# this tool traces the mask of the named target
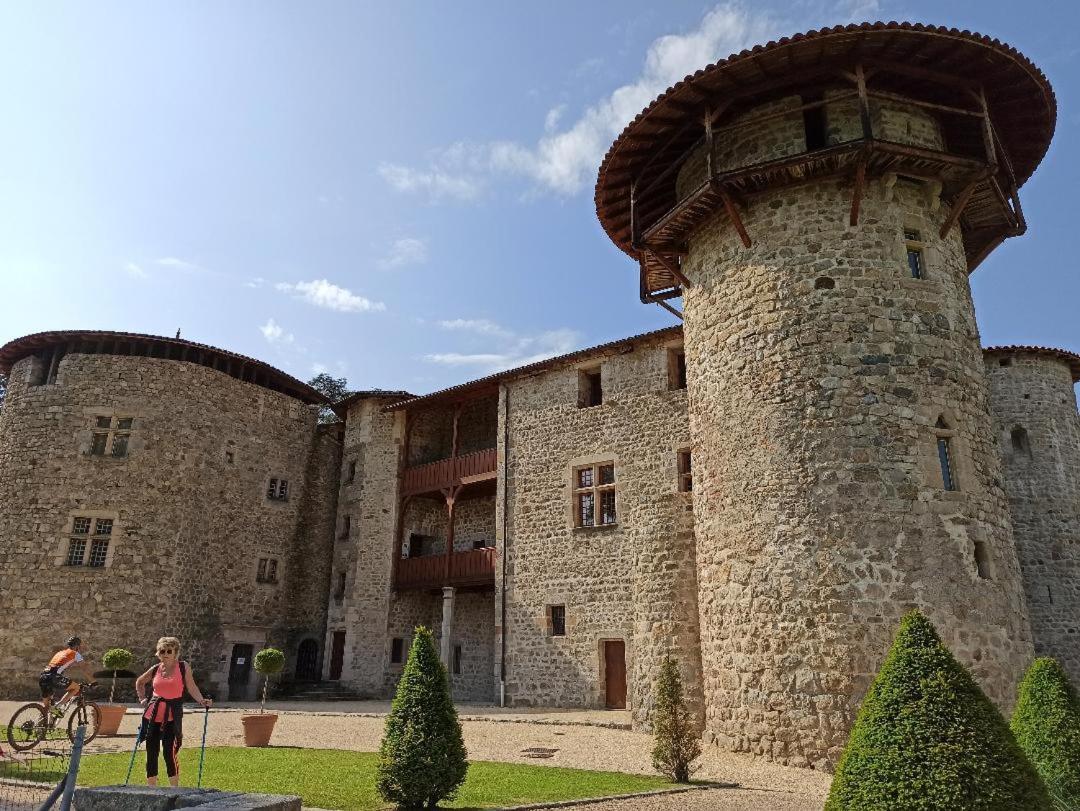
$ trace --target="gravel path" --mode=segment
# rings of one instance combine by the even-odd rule
[[[464,720],[462,724],[470,759],[650,774],[651,736],[623,729],[581,725],[588,723],[625,723],[619,714],[596,712],[527,712],[463,706],[459,709]],[[584,805],[584,811],[702,811],[709,809],[760,809],[764,811],[808,811],[822,808],[831,778],[821,772],[787,767],[706,747],[694,778],[738,785],[737,789],[717,789]],[[385,702],[364,702],[363,714],[341,714],[338,704],[317,704],[318,712],[300,711],[296,704],[276,704],[279,717],[272,741],[276,746],[376,751],[383,733],[384,718],[375,714],[388,708]],[[216,708],[209,713],[207,744],[214,746],[242,746],[243,742],[240,709]],[[124,717],[118,738],[99,739],[92,744],[92,751],[130,751],[138,725],[138,713],[130,712]],[[185,718],[185,746],[198,746],[202,731],[202,714],[192,709]],[[521,753],[526,748],[557,749],[551,758],[533,759]],[[0,701],[0,718],[7,718],[18,704]]]

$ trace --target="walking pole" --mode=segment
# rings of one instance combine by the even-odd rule
[[[140,723],[134,747],[132,753],[124,783],[125,786],[129,784],[131,772],[132,772],[135,758],[137,750],[142,738],[142,735],[145,723],[145,719],[140,716]]]
[[[208,720],[208,715],[209,707],[204,707],[204,723],[201,746],[200,752],[200,756],[197,787],[201,788],[201,783],[202,779],[206,740]]]
[[[60,811],[70,811],[72,806],[74,792],[83,748],[86,729],[86,724],[79,724],[74,743],[61,802]]]

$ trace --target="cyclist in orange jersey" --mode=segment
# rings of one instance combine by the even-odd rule
[[[41,689],[43,706],[48,713],[56,691],[61,688],[66,688],[64,696],[57,704],[57,708],[65,706],[79,692],[79,685],[73,684],[66,674],[73,668],[77,671],[85,671],[89,666],[80,652],[82,645],[81,638],[72,635],[66,642],[65,648],[54,655],[39,677],[39,685]]]

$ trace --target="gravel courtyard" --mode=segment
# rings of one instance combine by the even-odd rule
[[[467,748],[472,759],[652,774],[650,762],[651,736],[621,728],[629,725],[629,714],[620,712],[503,709],[464,705],[459,707]],[[791,768],[706,748],[695,778],[739,786],[665,796],[606,801],[586,806],[589,811],[688,811],[751,809],[766,811],[809,811],[822,807],[828,788],[830,776],[810,770]],[[375,751],[381,739],[388,702],[354,702],[332,703],[270,702],[267,707],[279,713],[273,745]],[[240,712],[257,710],[257,705],[230,704],[217,707],[209,712],[207,744],[217,746],[243,746]],[[117,737],[93,742],[95,751],[131,750],[139,716],[130,710]],[[192,709],[185,719],[185,746],[197,746],[202,732],[202,714]],[[557,749],[549,759],[528,758],[522,751],[530,748]],[[9,717],[19,703],[0,702],[0,720]]]

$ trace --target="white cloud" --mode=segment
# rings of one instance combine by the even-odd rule
[[[165,267],[178,270],[190,271],[201,270],[200,266],[194,263],[178,258],[169,256],[157,259],[155,264]]]
[[[268,343],[275,344],[291,344],[295,341],[293,333],[287,333],[271,316],[266,323],[258,328]]]
[[[387,255],[379,261],[379,266],[385,269],[391,269],[414,264],[422,264],[427,261],[428,255],[427,244],[425,240],[411,237],[396,240],[392,243]]]
[[[481,372],[494,372],[534,363],[571,352],[579,345],[579,334],[569,329],[550,330],[534,335],[519,335],[487,319],[457,319],[450,321],[440,321],[439,325],[445,329],[469,332],[482,339],[484,351],[468,352],[445,352],[428,354],[422,357],[427,362],[450,366],[474,366]]]
[[[555,131],[566,109],[566,104],[561,104],[549,110],[545,117],[544,128],[544,132],[549,133]]]
[[[279,283],[275,285],[277,290],[291,294],[295,297],[320,308],[343,312],[385,311],[385,303],[373,301],[334,284],[324,279],[305,282],[289,283]]]
[[[133,262],[129,262],[125,264],[125,271],[134,278],[138,278],[143,279],[148,278],[148,275],[144,269],[139,265]]]
[[[763,43],[780,34],[780,24],[766,13],[750,10],[738,2],[724,2],[706,13],[698,27],[686,33],[659,37],[648,48],[640,76],[586,108],[579,118],[561,131],[556,131],[563,112],[558,106],[547,114],[545,134],[532,146],[510,141],[495,141],[482,144],[456,144],[432,155],[427,170],[386,164],[379,171],[391,186],[401,192],[427,192],[432,198],[453,197],[468,201],[476,198],[488,175],[514,175],[530,180],[537,188],[564,196],[575,195],[591,185],[606,149],[623,128],[662,91],[700,68],[757,43]],[[871,7],[873,0],[841,0],[842,7],[854,9]],[[469,189],[469,193],[451,194],[450,188]]]

